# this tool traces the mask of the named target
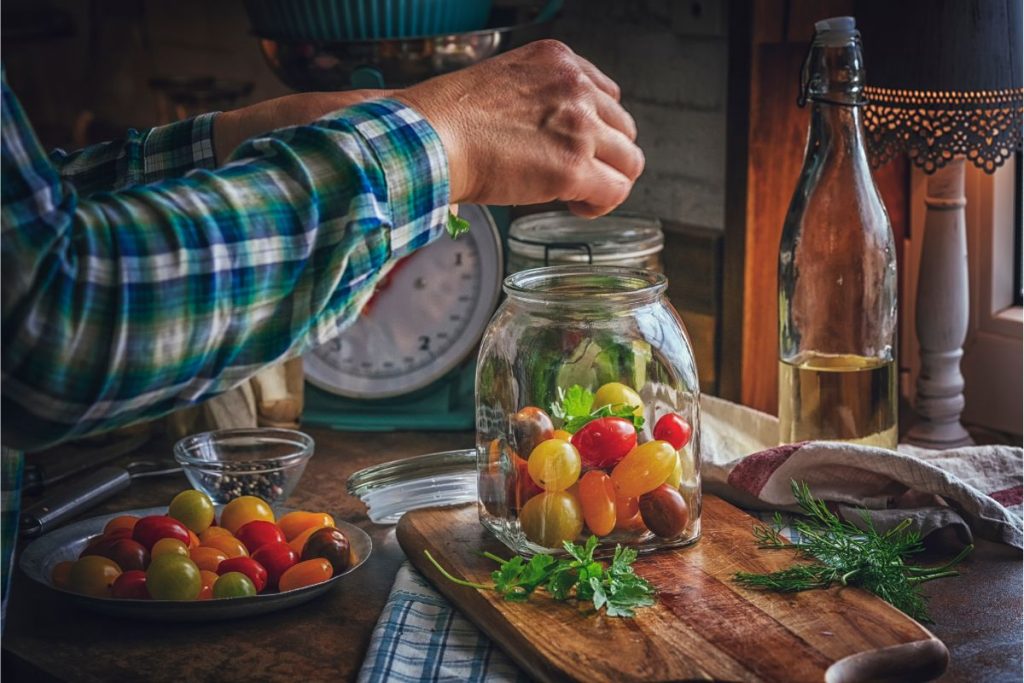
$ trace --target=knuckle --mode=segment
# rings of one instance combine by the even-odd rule
[[[563,58],[573,54],[568,46],[562,42],[554,39],[548,38],[536,41],[532,44],[536,52],[541,55],[552,58]]]

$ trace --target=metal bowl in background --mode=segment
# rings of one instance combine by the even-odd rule
[[[342,41],[316,41],[258,37],[261,50],[269,66],[284,84],[297,91],[326,91],[358,88],[403,87],[469,66],[507,50],[545,37],[547,25],[561,7],[563,0],[548,0],[540,10],[518,7],[494,7],[488,28],[464,33],[411,38]]]

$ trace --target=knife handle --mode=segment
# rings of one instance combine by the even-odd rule
[[[69,484],[58,488],[22,512],[21,535],[28,537],[34,537],[53,529],[69,519],[125,489],[130,485],[131,477],[129,471],[121,467],[110,466],[99,469]]]

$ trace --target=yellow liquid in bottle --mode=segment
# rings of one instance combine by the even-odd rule
[[[807,440],[841,440],[859,444],[895,449],[898,439],[897,425],[896,370],[894,361],[849,355],[802,354],[790,362],[780,361],[779,412],[780,443],[789,443]]]

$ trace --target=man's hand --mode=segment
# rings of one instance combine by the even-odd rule
[[[245,140],[280,128],[308,124],[330,113],[370,99],[386,98],[392,95],[392,90],[354,90],[341,92],[300,93],[273,99],[239,109],[221,113],[215,118],[213,136],[217,165],[224,163],[233,150]]]
[[[545,39],[454,73],[439,77],[389,95],[417,109],[436,129],[448,155],[452,203],[533,204],[557,200],[566,201],[574,213],[592,218],[609,212],[624,201],[644,166],[644,156],[635,143],[636,124],[619,103],[620,88],[597,68],[559,42]]]

